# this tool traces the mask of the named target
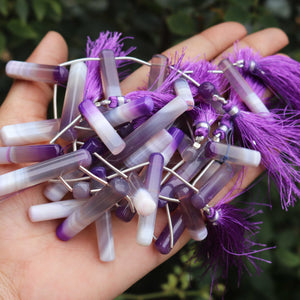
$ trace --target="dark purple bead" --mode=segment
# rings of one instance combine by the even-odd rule
[[[168,254],[172,249],[170,246],[171,237],[169,227],[168,223],[161,233],[155,243],[155,246],[158,251],[162,254]],[[173,238],[174,246],[184,231],[185,230],[185,226],[183,220],[182,213],[178,210],[176,210],[171,217],[172,222],[173,234]]]

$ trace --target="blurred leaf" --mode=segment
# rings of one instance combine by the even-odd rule
[[[183,36],[186,36],[194,34],[196,32],[197,24],[196,22],[188,12],[184,11],[181,10],[169,16],[166,20],[168,27],[172,33]]]
[[[300,266],[300,255],[295,254],[287,250],[282,249],[278,249],[276,253],[276,255],[278,258],[278,259],[284,266],[292,268],[295,267]]]
[[[167,9],[173,9],[179,6],[180,5],[182,6],[184,4],[188,4],[186,3],[190,0],[155,0],[155,4],[156,3],[161,7]]]
[[[47,7],[47,2],[43,0],[32,0],[33,9],[36,17],[38,21],[42,21],[44,18],[46,13]],[[52,2],[51,0],[50,2]]]
[[[273,281],[269,273],[265,272],[263,273],[255,276],[249,277],[249,279],[251,282],[252,287],[261,293],[265,297],[262,299],[269,299],[271,300],[275,299],[274,294],[274,286]]]
[[[8,0],[0,0],[0,12],[3,16],[7,16],[8,14]]]
[[[62,7],[59,1],[57,1],[49,0],[48,3],[50,7],[56,15],[56,16],[59,20],[62,16]]]
[[[247,7],[240,7],[240,5],[231,5],[227,10],[224,15],[224,20],[227,21],[234,21],[239,22],[243,24],[250,22],[251,18],[251,15],[246,8]]]
[[[15,5],[15,9],[17,14],[21,20],[22,22],[26,23],[27,21],[28,16],[29,12],[29,8],[28,4],[26,0],[17,0]]]
[[[21,21],[22,20],[16,19],[11,19],[8,23],[7,25],[7,29],[16,36],[17,36],[24,39],[33,39],[37,38],[37,34],[29,24],[26,24]]]
[[[2,53],[5,49],[6,47],[6,39],[4,34],[0,32],[0,57]]]

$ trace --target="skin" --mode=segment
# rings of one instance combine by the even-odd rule
[[[161,255],[152,246],[144,247],[137,245],[135,241],[137,218],[128,224],[113,218],[113,231],[115,242],[116,258],[114,262],[106,263],[99,262],[94,224],[90,226],[68,242],[59,241],[55,234],[55,230],[60,221],[52,221],[37,223],[31,223],[27,216],[28,208],[34,204],[43,203],[47,201],[42,194],[43,185],[39,185],[18,194],[1,203],[0,210],[0,299],[65,299],[98,299],[112,299],[123,292],[135,282],[179,250],[189,239],[188,233],[184,234],[169,255]],[[181,51],[182,47],[186,47],[186,56],[191,57],[205,55],[206,59],[221,58],[222,53],[232,51],[232,44],[239,39],[241,45],[249,46],[258,51],[263,55],[272,55],[288,44],[287,36],[281,30],[274,28],[266,29],[248,36],[245,28],[239,23],[229,22],[214,26],[176,46],[165,52],[172,56],[177,50]],[[47,84],[15,80],[7,97],[0,109],[0,126],[45,119],[48,105],[52,96],[52,87]],[[67,60],[67,46],[63,38],[57,32],[49,32],[30,56],[27,61],[48,64],[57,64]],[[135,89],[146,80],[147,68],[141,67],[122,83],[122,89],[124,94]],[[245,187],[261,173],[262,168],[250,168],[245,176],[243,184]],[[159,211],[155,234],[159,234],[166,223],[164,211]],[[4,166],[0,168],[1,174],[20,167]],[[223,190],[214,200],[216,202],[227,190]]]

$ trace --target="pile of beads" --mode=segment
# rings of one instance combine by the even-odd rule
[[[31,206],[28,217],[34,222],[65,218],[56,231],[58,238],[66,242],[95,221],[101,262],[114,260],[114,242],[112,232],[111,213],[128,223],[136,214],[139,219],[136,238],[137,243],[143,246],[149,246],[155,237],[155,246],[162,254],[168,254],[186,228],[192,239],[206,243],[198,254],[206,258],[204,265],[215,268],[216,261],[225,268],[236,259],[239,265],[243,265],[240,255],[254,261],[252,254],[263,250],[252,250],[257,244],[248,242],[256,233],[258,225],[248,220],[249,211],[239,210],[227,203],[240,188],[241,178],[247,166],[256,167],[262,163],[274,180],[279,184],[283,209],[293,205],[300,192],[296,185],[300,178],[297,169],[299,165],[299,148],[297,141],[299,134],[298,110],[292,107],[294,103],[273,102],[263,96],[269,86],[250,73],[255,69],[256,75],[263,71],[263,63],[257,68],[252,61],[252,70],[244,67],[249,63],[242,57],[226,57],[218,65],[205,61],[183,61],[184,53],[172,63],[165,55],[154,55],[150,63],[127,55],[133,50],[124,51],[120,34],[102,33],[96,42],[88,41],[88,57],[53,66],[14,61],[7,62],[6,75],[17,79],[41,81],[54,84],[53,119],[5,126],[0,131],[1,139],[5,147],[0,147],[0,164],[34,162],[28,166],[0,176],[0,197],[7,198],[14,193],[41,183],[48,182],[44,194],[50,203]],[[120,86],[118,68],[129,62],[137,62],[149,67],[148,86],[123,96]],[[168,224],[158,237],[154,236],[157,209],[163,207],[167,210]],[[211,207],[210,202],[233,178],[237,180],[231,191],[217,204]],[[65,86],[65,96],[61,117],[57,117],[57,86]],[[233,259],[223,258],[222,250],[229,256]]]

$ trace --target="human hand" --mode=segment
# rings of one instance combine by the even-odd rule
[[[111,299],[117,296],[150,271],[179,250],[189,239],[188,232],[184,234],[169,255],[162,255],[152,247],[144,247],[137,245],[135,240],[137,224],[137,217],[129,223],[125,223],[114,217],[113,222],[113,231],[115,242],[116,260],[105,264],[99,261],[94,224],[90,226],[68,242],[63,242],[57,239],[54,231],[61,221],[50,221],[39,223],[31,223],[28,218],[27,213],[30,206],[48,201],[42,196],[43,184],[23,191],[0,204],[0,296],[7,299]],[[267,29],[247,36],[245,28],[239,24],[230,22],[215,26],[168,50],[167,54],[172,55],[186,46],[186,57],[194,57],[200,54],[208,60],[222,57],[222,53],[232,50],[232,45],[238,39],[241,46],[249,46],[258,51],[264,56],[274,54],[288,43],[286,35],[278,29]],[[15,81],[6,99],[0,109],[0,126],[11,124],[45,119],[48,105],[52,97],[52,88],[46,84],[33,82]],[[30,57],[28,61],[46,64],[58,64],[67,60],[67,47],[61,36],[53,32],[49,32]],[[143,85],[148,69],[142,66],[122,83],[122,90],[125,94]],[[242,186],[248,186],[260,173],[262,168],[248,169]],[[155,233],[159,233],[166,223],[165,211],[159,211]],[[6,173],[19,166],[1,166],[0,173]]]

